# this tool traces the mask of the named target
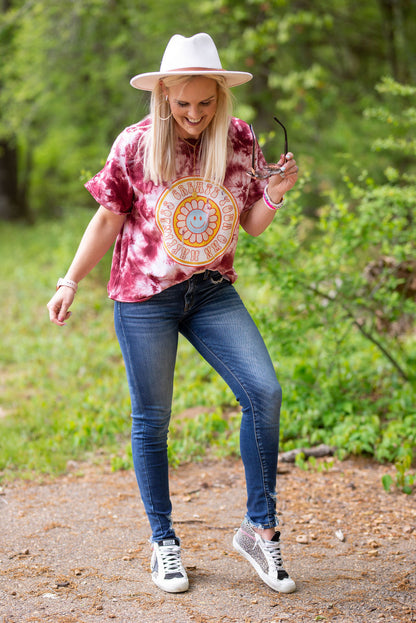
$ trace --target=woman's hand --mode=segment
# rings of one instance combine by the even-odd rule
[[[69,309],[75,297],[75,290],[67,286],[61,286],[51,299],[47,305],[50,321],[60,326],[64,326],[66,320],[68,320],[71,315]]]
[[[276,166],[276,168],[284,169],[284,178],[280,174],[272,175],[268,180],[268,193],[273,202],[278,203],[280,202],[286,192],[290,190],[294,185],[298,176],[298,168],[292,152],[288,152],[285,157],[283,154]],[[273,168],[272,164],[269,168]]]
[[[272,202],[279,204],[282,200],[285,193],[293,187],[297,179],[298,173],[298,169],[292,153],[288,152],[285,158],[283,154],[276,165],[267,165],[267,171],[284,167],[283,177],[277,173],[267,178],[268,186],[268,195]],[[250,209],[240,215],[240,224],[247,233],[253,236],[257,236],[264,232],[274,218],[276,211],[267,206],[263,198],[261,198]]]

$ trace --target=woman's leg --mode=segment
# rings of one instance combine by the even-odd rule
[[[174,293],[169,292],[163,296],[157,296],[150,300],[142,303],[115,303],[115,325],[125,364],[132,405],[132,452],[135,471],[141,495],[152,531],[152,542],[175,537],[171,522],[171,507],[168,478],[167,438],[171,411],[174,369],[176,356],[178,335],[178,322],[176,316],[176,305]]]
[[[174,371],[178,337],[178,315],[181,311],[181,292],[186,285],[171,288],[143,303],[115,303],[115,326],[125,362],[132,406],[132,448],[135,471],[141,495],[152,531],[152,546],[151,569],[152,579],[158,587],[167,592],[176,593],[186,591],[189,586],[186,571],[182,564],[180,542],[176,537],[171,522],[171,503],[169,493],[167,439],[171,410]]]
[[[280,547],[280,532],[273,530],[277,524],[275,487],[279,438],[279,420],[281,401],[281,390],[275,374],[272,362],[262,339],[255,325],[232,286],[224,282],[217,284],[214,290],[202,287],[187,318],[180,326],[181,330],[200,352],[223,377],[231,388],[242,406],[242,418],[240,438],[241,454],[245,469],[247,489],[247,516],[232,540],[234,548],[247,559],[265,583],[276,591],[287,593],[296,590],[296,585],[284,568]]]
[[[241,454],[245,470],[247,490],[247,521],[256,528],[274,528],[278,523],[276,512],[276,480],[279,439],[279,421],[282,393],[268,352],[259,331],[232,285],[225,281],[215,285],[209,279],[202,283],[193,300],[193,304],[180,326],[180,330],[202,355],[220,374],[231,388],[242,407],[242,417],[240,439]]]

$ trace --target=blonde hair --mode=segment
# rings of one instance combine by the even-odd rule
[[[176,178],[176,142],[175,121],[172,116],[169,104],[166,100],[163,85],[168,88],[174,86],[190,82],[195,76],[174,76],[163,79],[163,84],[159,82],[152,92],[150,110],[151,124],[147,132],[144,136],[144,167],[145,179],[152,180],[156,185]],[[215,74],[206,75],[217,82],[217,106],[215,114],[209,125],[201,135],[200,162],[200,172],[202,177],[220,184],[224,181],[227,163],[228,151],[228,132],[232,111],[232,96],[224,78]]]

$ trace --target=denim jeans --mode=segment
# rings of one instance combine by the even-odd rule
[[[125,363],[132,406],[132,449],[135,472],[144,506],[152,529],[152,542],[175,536],[171,521],[172,508],[169,491],[168,472],[167,439],[171,410],[174,372],[179,333],[183,334],[207,361],[225,380],[241,405],[242,415],[240,434],[240,449],[245,472],[247,493],[247,519],[255,527],[275,527],[278,523],[276,512],[276,483],[281,393],[272,362],[260,333],[231,283],[216,272],[206,271],[167,289],[144,302],[132,303],[115,302],[115,326]]]

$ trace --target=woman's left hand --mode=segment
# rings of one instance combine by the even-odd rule
[[[288,152],[285,157],[283,154],[276,166],[283,170],[283,175],[281,174],[272,175],[268,180],[268,193],[272,201],[277,203],[280,202],[286,192],[290,190],[294,185],[298,176],[298,168],[292,152]],[[272,164],[269,168],[273,168]]]

